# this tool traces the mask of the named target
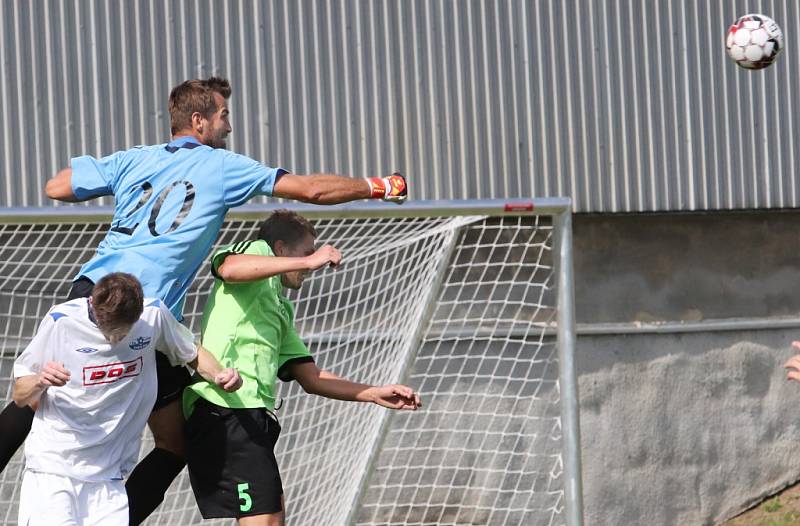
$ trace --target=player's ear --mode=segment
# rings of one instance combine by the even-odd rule
[[[200,112],[194,112],[191,116],[192,129],[199,131],[198,132],[202,133],[203,129],[203,121],[204,119]]]
[[[286,247],[284,241],[280,240],[276,240],[275,242],[274,240],[273,253],[277,256],[281,256],[285,254],[285,251]]]

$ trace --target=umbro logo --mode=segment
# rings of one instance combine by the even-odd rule
[[[133,350],[139,350],[143,349],[149,345],[152,339],[148,337],[139,337],[134,340],[130,342],[129,347]]]
[[[98,351],[96,350],[98,349],[86,347],[84,348],[75,349],[76,352],[84,353],[86,354],[94,352]]]

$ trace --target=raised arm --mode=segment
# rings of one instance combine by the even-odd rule
[[[363,199],[378,198],[400,204],[407,199],[407,187],[405,179],[401,174],[396,173],[386,177],[376,177],[364,179],[358,179],[324,173],[315,173],[307,175],[285,174],[280,177],[275,184],[272,196],[291,199],[309,203],[329,205]]]
[[[371,402],[386,408],[395,409],[415,410],[422,406],[419,396],[409,387],[396,384],[381,386],[374,386],[352,382],[341,378],[330,372],[321,370],[312,362],[303,362],[289,365],[289,373],[303,388],[307,393],[314,394],[334,399],[346,401]]]
[[[325,245],[309,256],[293,257],[264,256],[244,254],[233,254],[226,256],[223,262],[217,269],[217,275],[226,282],[245,282],[263,279],[287,272],[302,270],[316,270],[326,265],[337,266],[341,260],[341,255],[338,250],[330,245]]]
[[[45,193],[49,198],[65,202],[79,202],[80,200],[74,195],[71,182],[72,178],[72,168],[65,168],[58,172],[56,176],[47,181],[45,189]]]

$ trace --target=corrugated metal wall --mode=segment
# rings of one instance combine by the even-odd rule
[[[165,141],[169,131],[166,99],[171,86],[185,79],[221,73],[234,83],[232,149],[300,173],[321,170],[361,176],[400,170],[412,177],[413,199],[447,199],[571,195],[578,211],[629,211],[796,207],[800,199],[795,108],[799,107],[800,6],[796,0],[746,2],[737,0],[321,1],[87,1],[1,0],[0,5],[0,122],[2,126],[0,206],[50,205],[41,190],[45,181],[74,154],[105,154],[137,144]],[[784,29],[788,48],[777,64],[762,73],[740,70],[724,56],[723,35],[730,21],[751,9],[773,16]]]

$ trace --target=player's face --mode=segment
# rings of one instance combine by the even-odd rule
[[[284,243],[282,253],[277,255],[288,257],[304,257],[313,254],[315,250],[315,237],[309,234],[302,240],[290,245]],[[300,289],[308,271],[294,271],[285,273],[281,275],[282,286],[296,290]]]
[[[232,129],[229,120],[229,112],[226,101],[221,95],[215,92],[214,96],[217,107],[217,111],[213,114],[209,120],[204,120],[204,125],[201,137],[203,144],[216,148],[226,148],[226,136],[231,133]]]
[[[105,328],[101,328],[101,330],[108,341],[113,345],[115,345],[124,339],[126,335],[131,331],[132,325],[120,325],[120,326]]]

